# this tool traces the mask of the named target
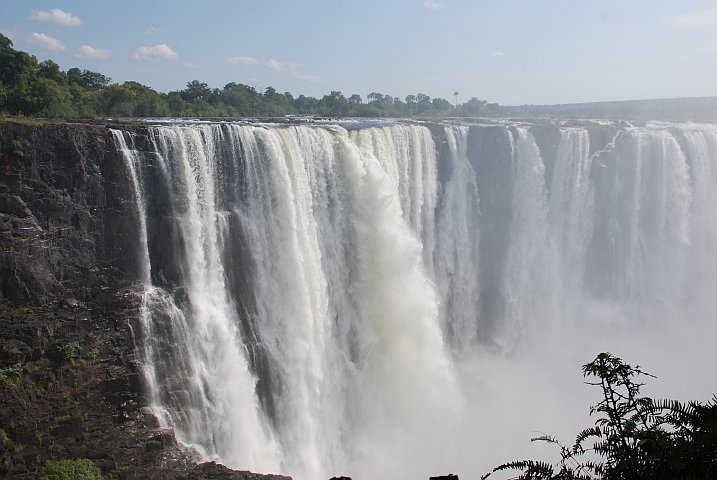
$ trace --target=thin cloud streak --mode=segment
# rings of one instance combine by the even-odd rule
[[[290,62],[283,63],[273,59],[271,59],[265,63],[265,66],[270,69],[276,71],[288,71],[292,73],[297,73],[298,71],[299,64],[290,63]]]
[[[247,56],[235,56],[226,59],[226,62],[233,65],[249,65],[256,64],[259,62],[255,58]]]
[[[145,33],[150,35],[155,34],[157,34],[162,32],[162,29],[153,26],[146,30],[145,29]]]
[[[59,51],[64,51],[66,48],[63,43],[59,40],[55,38],[49,36],[42,33],[32,32],[30,39],[28,40],[28,44],[34,47],[54,52]]]
[[[301,75],[295,74],[294,77],[298,80],[300,80],[312,83],[326,83],[329,81],[322,79],[322,78],[318,76],[308,75]]]
[[[274,59],[272,59],[263,64],[268,68],[275,71],[284,72],[289,72],[295,79],[312,83],[324,83],[327,81],[318,76],[302,74],[299,71],[300,64],[297,64],[289,62],[280,62]]]
[[[672,25],[687,28],[696,28],[714,25],[717,25],[717,7],[716,7],[709,10],[693,14],[666,16],[662,17],[659,23],[665,25]]]
[[[430,9],[434,9],[434,10],[438,9],[442,9],[446,7],[444,4],[432,1],[425,1],[424,3],[424,7]]]
[[[83,25],[83,21],[71,13],[62,11],[62,10],[55,8],[48,12],[37,10],[32,10],[31,20],[37,21],[45,23],[50,23],[70,27],[79,26]]]
[[[506,55],[504,52],[500,51],[497,51],[488,56],[490,57],[488,58],[499,58],[506,57]]]
[[[105,59],[109,59],[112,55],[112,53],[109,49],[95,48],[88,45],[82,45],[79,49],[79,53],[75,55],[77,57],[86,58]]]

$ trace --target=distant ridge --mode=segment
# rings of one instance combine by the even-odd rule
[[[717,123],[717,97],[696,97],[665,99],[614,101],[549,105],[502,106],[505,115],[513,117],[538,117],[565,118],[605,118],[643,120],[659,120],[679,122],[687,121]]]

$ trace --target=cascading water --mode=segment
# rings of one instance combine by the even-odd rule
[[[704,333],[712,330],[717,256],[717,128],[697,125],[632,127],[431,126],[398,123],[359,127],[242,125],[232,123],[147,127],[145,135],[114,131],[116,143],[123,154],[136,201],[141,280],[143,284],[142,325],[138,346],[153,407],[163,425],[175,428],[178,438],[204,458],[216,458],[230,467],[287,473],[304,480],[348,473],[362,478],[435,474],[455,464],[476,473],[504,459],[485,454],[479,468],[468,450],[487,447],[471,438],[501,434],[485,413],[500,410],[481,388],[507,384],[511,379],[485,377],[488,366],[564,344],[599,346],[599,341],[580,339],[583,333],[609,340],[616,327],[650,332],[689,317],[689,325]],[[419,457],[414,467],[400,461]]]

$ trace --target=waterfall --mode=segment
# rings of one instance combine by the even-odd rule
[[[390,464],[421,442],[430,445],[419,465],[443,465],[438,452],[458,456],[457,442],[495,430],[482,409],[489,402],[471,384],[499,381],[482,378],[490,364],[521,357],[523,352],[559,351],[585,331],[608,342],[617,327],[651,333],[686,318],[694,328],[711,329],[717,268],[717,128],[701,125],[550,127],[523,125],[428,126],[404,123],[350,126],[223,124],[147,126],[142,133],[112,131],[126,164],[137,215],[138,275],[142,285],[141,329],[137,341],[151,406],[163,426],[174,428],[178,439],[201,459],[215,459],[233,468],[286,473],[303,480],[349,473],[363,478],[411,473],[411,467]]]

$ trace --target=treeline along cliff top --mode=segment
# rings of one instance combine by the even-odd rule
[[[14,48],[11,40],[0,33],[0,115],[34,116],[61,119],[111,117],[248,117],[261,118],[291,115],[337,117],[429,118],[436,119],[448,117],[581,118],[605,118],[678,121],[717,122],[717,97],[712,97],[584,103],[580,104],[503,106],[473,97],[463,104],[457,104],[458,92],[454,93],[456,103],[419,93],[401,98],[374,92],[368,95],[365,101],[358,93],[347,96],[336,90],[320,99],[302,95],[295,97],[289,92],[280,93],[270,86],[262,91],[248,85],[232,82],[219,89],[197,80],[189,81],[186,89],[162,93],[134,81],[112,83],[110,78],[98,72],[74,68],[64,71],[52,60],[38,61],[36,57]]]
[[[365,104],[359,94],[347,97],[335,90],[320,99],[300,95],[295,98],[290,92],[280,93],[270,86],[261,92],[250,86],[232,82],[219,89],[197,80],[189,81],[185,90],[161,93],[137,82],[111,83],[111,79],[100,73],[76,68],[63,71],[58,64],[49,59],[39,63],[37,58],[25,52],[14,49],[10,39],[0,34],[0,109],[12,115],[39,116],[55,118],[137,117],[189,116],[206,117],[272,117],[290,115],[303,115],[377,117],[433,117],[454,116],[473,117],[502,115],[500,105],[473,98],[457,107],[444,99],[430,97],[424,94],[408,95],[405,100],[380,93],[370,93]]]

